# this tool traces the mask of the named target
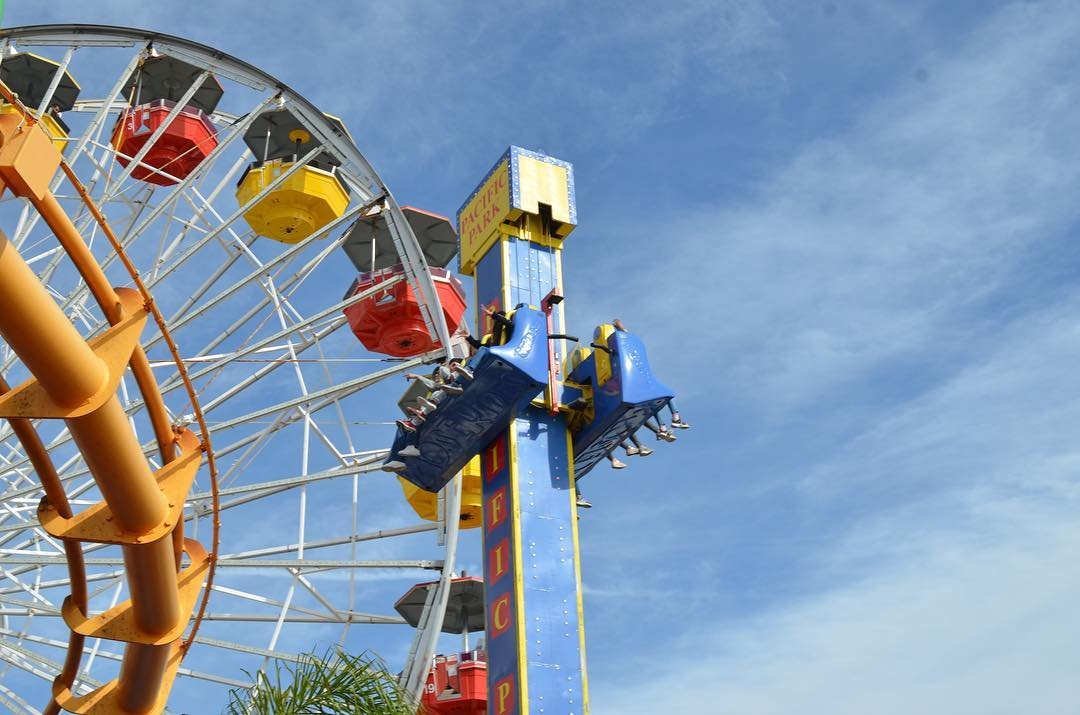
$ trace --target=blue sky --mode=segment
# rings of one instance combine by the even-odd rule
[[[287,3],[12,2],[4,23],[95,22],[153,28],[205,42],[265,68],[344,121],[399,200],[450,215],[508,143],[541,150],[576,164],[580,226],[568,241],[565,260],[568,319],[578,333],[617,315],[646,339],[656,372],[678,391],[680,407],[693,428],[621,473],[597,468],[584,485],[595,508],[581,520],[592,694],[595,713],[723,712],[734,713],[1073,713],[1079,697],[1072,665],[1080,654],[1079,573],[1080,455],[1073,432],[1080,419],[1078,251],[1080,9],[1068,2],[776,2],[570,3],[337,2]]]

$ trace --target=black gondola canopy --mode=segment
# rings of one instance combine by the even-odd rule
[[[159,55],[147,59],[135,70],[125,83],[123,90],[124,97],[133,104],[143,104],[158,100],[177,102],[190,89],[204,69],[172,57]],[[208,113],[212,113],[222,98],[224,91],[222,85],[213,75],[209,75],[192,97],[188,104]]]
[[[485,627],[484,588],[483,580],[477,577],[466,576],[451,580],[447,607],[443,623],[442,632],[456,634],[482,632]],[[395,609],[412,627],[417,627],[427,598],[428,590],[436,587],[437,582],[429,582],[416,585],[395,604]]]
[[[30,109],[38,109],[60,65],[54,61],[29,52],[20,52],[4,58],[0,64],[0,79],[19,97],[20,101]],[[61,77],[49,104],[61,112],[72,110],[80,92],[80,87],[66,70]]]
[[[295,155],[299,158],[320,145],[304,124],[287,109],[278,109],[265,112],[256,117],[244,133],[244,141],[255,157],[257,162],[270,161],[277,159],[292,160]],[[342,163],[328,152],[322,152],[310,163],[319,168],[328,169],[333,166],[338,166]],[[343,135],[351,141],[350,135],[340,119],[331,115],[324,115]]]
[[[353,226],[346,237],[343,247],[356,268],[362,272],[383,269],[402,262],[396,251],[383,211],[373,215],[361,217]],[[429,267],[446,267],[458,251],[458,235],[448,218],[409,206],[400,208],[418,241]],[[372,260],[372,238],[375,242],[374,264]]]

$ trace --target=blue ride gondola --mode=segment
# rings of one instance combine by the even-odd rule
[[[450,390],[444,390],[437,407],[412,429],[407,429],[399,424],[387,465],[405,465],[394,472],[426,491],[437,492],[507,426],[521,408],[539,394],[548,381],[548,340],[547,315],[530,307],[519,307],[511,314],[507,338],[502,344],[481,346],[466,364],[471,379],[458,375],[450,383]]]
[[[562,401],[570,410],[569,425],[573,435],[575,477],[580,479],[674,398],[673,392],[657,380],[651,370],[644,345],[639,337],[606,323],[596,329],[591,348],[579,348],[572,353],[568,362]]]

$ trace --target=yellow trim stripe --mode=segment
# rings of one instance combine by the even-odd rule
[[[589,715],[590,708],[587,669],[582,580],[579,535],[576,513],[576,503],[577,493],[573,454],[573,445],[570,431],[566,430],[567,449],[569,477],[572,487],[569,491],[572,502],[571,509],[571,525],[577,598],[578,631],[581,666],[582,700],[583,715]]]
[[[499,242],[499,248],[501,257],[503,278],[501,287],[502,307],[503,311],[510,311],[513,307],[511,300],[512,282],[510,272],[509,245],[509,238],[502,236]]]
[[[511,530],[513,537],[516,561],[518,565],[514,575],[515,606],[518,625],[517,631],[518,655],[518,693],[521,715],[529,715],[528,687],[527,640],[524,606],[524,570],[525,566],[522,553],[521,516],[518,484],[519,480],[517,452],[517,419],[513,419],[509,427],[509,453],[507,457],[508,480],[511,497]]]
[[[553,261],[555,266],[555,287],[562,291],[565,299],[565,290],[563,281],[562,264],[562,248],[555,248]],[[557,317],[557,322],[555,326],[556,332],[560,332],[565,333],[565,300],[555,305],[555,314]],[[561,340],[557,342],[559,346],[559,361],[560,371],[565,363],[568,347],[568,341]],[[560,376],[565,380],[565,375]],[[572,455],[572,449],[568,451]]]

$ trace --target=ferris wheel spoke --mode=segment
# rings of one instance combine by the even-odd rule
[[[434,357],[444,353],[441,349],[423,356],[409,359],[395,365],[373,373],[318,390],[253,411],[246,414],[217,424],[214,431],[219,434],[225,431],[268,416],[283,413],[302,405],[318,404],[324,406],[333,403],[326,397],[338,399],[352,394],[379,382],[385,378],[406,371],[423,364]],[[312,408],[308,412],[313,413],[318,411]]]
[[[262,648],[235,642],[198,635],[194,640],[195,643],[211,646],[225,650],[229,650],[289,662],[294,662],[299,658],[298,654]]]
[[[8,708],[13,713],[26,713],[29,715],[36,715],[39,711],[37,708],[33,707],[9,688],[0,684],[0,702]]]
[[[61,665],[29,650],[15,645],[8,640],[0,640],[0,659],[10,665],[50,683],[60,671]]]
[[[42,540],[54,547],[56,553],[59,554],[63,553],[63,547],[42,529],[36,518],[32,520],[28,519],[21,514],[13,514],[26,525],[23,531],[30,531],[34,540]],[[4,549],[0,548],[0,554],[8,554],[9,552],[22,551],[19,549]],[[37,506],[35,505],[29,510],[36,514],[37,510]],[[20,532],[16,532],[8,538],[12,538]]]
[[[231,688],[247,688],[251,686],[251,682],[234,678],[229,678],[204,672],[191,670],[187,668],[181,667],[177,671],[177,675],[186,678],[200,680],[221,685],[227,686]]]
[[[283,271],[293,260],[310,247],[312,241],[322,237],[349,223],[376,204],[381,196],[370,202],[353,207],[339,218],[323,227],[310,238],[291,247],[249,273],[205,302],[201,310],[192,311],[193,307],[224,271],[220,271],[209,279],[175,313],[169,322],[171,330],[176,330],[199,317],[206,311],[218,305],[227,297],[235,294],[273,269]],[[345,240],[343,235],[332,242],[319,252],[318,256],[307,264],[300,272],[294,274],[298,280],[318,267],[327,257],[336,253]]]
[[[344,613],[327,602],[324,597],[311,586],[309,580],[301,574],[293,573],[293,580],[300,583],[323,605],[326,610],[322,611],[298,605],[294,603],[283,601],[256,594],[243,590],[215,584],[215,591],[244,600],[280,609],[285,609],[288,613],[333,621],[348,616],[366,618],[381,618],[373,614]]]
[[[231,214],[218,226],[190,247],[173,262],[160,271],[155,281],[147,281],[147,287],[152,289],[166,277],[189,260],[212,240],[225,230],[234,222],[240,218],[254,205],[265,198],[318,155],[322,149],[316,148],[310,151],[271,181],[248,202],[237,209]]]
[[[232,687],[246,687],[251,684],[247,681],[231,678],[227,678],[186,668],[180,668],[177,674],[185,677],[194,678]],[[0,635],[15,637],[23,641],[51,647],[57,649],[66,650],[69,644],[65,641],[33,635],[19,635],[10,629],[0,628]],[[98,648],[96,643],[94,647],[84,646],[82,650],[84,654],[119,663],[123,658],[122,654],[110,650]],[[29,711],[37,712],[36,708]],[[97,639],[99,644],[101,639]]]
[[[62,665],[58,662],[29,649],[14,644],[7,640],[0,640],[0,658],[18,667],[51,683],[62,669]],[[103,684],[99,681],[84,674],[80,676],[80,680],[88,691]]]
[[[0,604],[11,607],[21,608],[30,613],[48,615],[56,615],[60,613],[59,609],[48,603],[34,602],[30,602],[6,596],[0,596]],[[20,585],[16,591],[23,591]]]
[[[114,581],[122,578],[125,573],[121,570],[116,570],[109,572],[99,572],[86,575],[87,583],[106,580],[110,580]],[[71,582],[69,578],[58,579],[41,582],[40,587],[43,591],[52,588],[70,588]],[[0,596],[21,592],[21,589],[13,587],[7,587],[5,588],[0,588]],[[12,573],[18,573],[19,569],[15,569]]]
[[[264,430],[240,439],[217,451],[219,455],[224,456],[243,448],[249,447],[254,443],[260,442],[269,435],[290,425],[300,419],[300,412],[295,412],[277,420]],[[309,412],[314,413],[334,403],[337,397],[331,397],[322,400],[311,407]],[[378,450],[377,455],[384,456],[388,450]]]
[[[51,608],[55,605],[46,598],[40,594],[38,590],[32,588],[16,575],[6,568],[0,566],[0,576],[10,581],[23,592],[29,595],[37,602],[47,607]],[[17,563],[19,559],[31,559],[30,563],[37,564],[37,559],[59,559],[62,563],[66,563],[64,556],[59,554],[53,555],[41,554],[41,555],[21,553],[23,554],[6,555],[4,561],[7,563]]]
[[[221,488],[217,491],[222,499],[219,510],[223,511],[243,504],[314,483],[376,471],[380,470],[380,464],[357,464],[329,469],[294,477]],[[188,499],[191,504],[202,505],[196,508],[208,509],[213,494],[206,492],[192,494]],[[229,500],[224,499],[236,495],[245,495],[239,499]],[[377,457],[383,456],[388,452],[384,449]]]
[[[158,253],[152,265],[151,281],[157,281],[162,267],[178,248],[187,235],[187,231],[195,226],[198,215],[197,213],[185,219],[173,219],[183,227],[164,250],[159,249]],[[207,200],[212,202],[227,185],[231,184],[236,175],[248,162],[247,156],[241,155],[234,162],[210,193]],[[170,195],[169,205],[175,216],[175,210],[179,203],[179,196],[195,186],[193,182],[185,186],[182,182]],[[162,245],[169,231],[172,227],[171,222],[166,222],[163,228]],[[150,224],[148,222],[134,231],[135,235],[141,235]],[[199,229],[199,233],[207,233],[206,229]],[[203,174],[203,178],[207,177],[209,173]]]
[[[243,342],[242,346],[222,357],[224,362],[242,358],[275,344],[285,337],[312,327],[318,322],[335,314],[339,310],[364,298],[354,296],[293,323],[289,326],[253,343],[249,342],[255,331]],[[204,357],[217,347],[232,333],[237,331],[265,308],[271,302],[268,296],[260,301],[258,305],[231,325],[224,334],[208,344],[194,355],[195,359]],[[225,366],[226,362],[216,365],[212,365],[193,374],[192,379],[198,379]],[[179,386],[180,379],[178,374],[165,381],[162,390],[171,390]],[[334,329],[345,321],[343,316],[335,316],[331,323]],[[214,307],[217,303],[211,300],[197,313],[201,314]],[[292,282],[299,281],[304,273],[299,272],[292,277]],[[374,295],[373,290],[363,297]],[[290,281],[286,281],[285,287],[289,287]]]
[[[194,357],[203,357],[233,336],[245,325],[254,318],[262,313],[270,302],[269,297],[263,297],[257,303],[229,325],[223,329],[221,333],[196,353]],[[324,250],[299,270],[287,278],[282,285],[283,290],[299,286],[301,278],[328,255],[328,250]],[[202,308],[188,312],[189,317],[192,313],[197,313],[197,318],[221,302],[216,300],[207,302]],[[325,315],[333,311],[324,311],[299,323],[294,327],[305,328],[316,320],[318,315]],[[177,385],[180,379],[178,374],[164,382],[162,389],[171,389]],[[152,340],[146,347],[148,348],[154,344]],[[256,349],[260,349],[266,345],[261,345]],[[229,260],[235,260],[235,256]]]
[[[433,522],[425,523],[407,527],[381,530],[365,534],[357,534],[328,539],[309,541],[304,546],[305,552],[317,549],[386,538],[416,534],[436,530],[439,526]],[[222,555],[223,558],[239,559],[278,555],[288,553],[293,553],[299,550],[300,544],[290,544]]]
[[[353,612],[344,613],[339,616],[322,615],[292,614],[286,613],[283,618],[280,614],[267,614],[220,612],[209,612],[203,616],[206,621],[216,621],[266,623],[298,623],[335,625],[348,623],[359,624],[384,625],[404,625],[408,622],[399,616],[394,616]],[[267,650],[273,650],[272,646]]]
[[[255,385],[260,380],[265,378],[288,361],[297,361],[300,357],[287,357],[280,355],[264,366],[257,369],[255,373],[245,378],[224,392],[214,397],[204,405],[204,413],[209,412],[236,396],[244,390]],[[308,339],[299,343],[296,347],[295,354],[299,355],[304,353],[321,339],[333,333],[345,323],[345,319],[341,318],[334,321],[315,333]],[[242,354],[234,353],[227,358],[228,363],[238,361],[255,352],[251,350],[244,350]],[[226,365],[215,365],[213,369],[209,368],[199,370],[199,377],[210,375]],[[372,381],[377,381],[385,376],[377,373]],[[307,410],[305,417],[310,414],[319,410]]]

